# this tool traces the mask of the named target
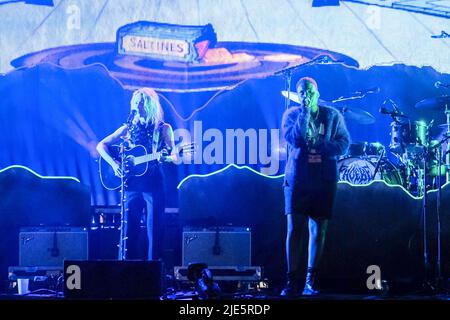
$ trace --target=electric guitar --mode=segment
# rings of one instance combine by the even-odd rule
[[[124,160],[123,167],[123,179],[126,181],[129,177],[136,176],[141,176],[155,169],[157,162],[163,157],[169,155],[168,151],[164,149],[160,151],[152,153],[148,153],[146,148],[141,145],[137,145],[131,148],[123,150],[123,156],[120,152],[120,146],[114,145],[109,147],[109,150],[112,158],[120,163],[121,163],[122,156]],[[122,179],[116,175],[113,169],[107,161],[106,162],[101,156],[99,159],[99,172],[102,185],[109,190],[115,190],[121,187]],[[175,147],[174,153],[180,156],[184,154],[192,153],[195,151],[194,144],[190,143],[179,147]]]

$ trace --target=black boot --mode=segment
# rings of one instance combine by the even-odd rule
[[[305,295],[318,295],[319,291],[317,287],[317,270],[311,269],[313,268],[308,268],[306,278],[304,289],[302,294]]]
[[[294,272],[288,272],[287,275],[287,281],[285,286],[282,291],[281,290],[280,296],[289,297],[294,297],[299,295],[298,276],[298,274]]]

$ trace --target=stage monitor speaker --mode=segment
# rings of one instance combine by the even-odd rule
[[[201,262],[205,263],[209,266],[251,266],[251,232],[249,228],[237,227],[227,227],[200,229],[198,228],[189,228],[185,227],[183,230],[182,261],[183,266],[187,266],[191,263],[196,263]]]
[[[65,260],[64,265],[64,294],[66,298],[73,299],[159,299],[162,293],[162,261],[129,260],[125,261],[109,260],[92,260],[88,261],[70,260]]]
[[[88,259],[88,232],[86,228],[66,227],[28,227],[26,228],[21,228],[19,234],[19,265],[26,267],[49,266],[58,266],[62,268],[64,259],[75,259],[84,260]]]

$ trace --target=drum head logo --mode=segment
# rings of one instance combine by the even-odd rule
[[[341,181],[347,181],[353,184],[366,184],[373,180],[373,177],[375,169],[373,165],[369,162],[362,159],[355,159],[349,158],[340,163],[339,172],[339,176]]]

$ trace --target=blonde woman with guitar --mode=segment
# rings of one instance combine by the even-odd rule
[[[164,191],[163,176],[161,168],[161,162],[174,162],[177,156],[175,151],[173,131],[171,125],[163,121],[163,114],[157,93],[152,88],[140,88],[134,92],[130,102],[130,115],[127,121],[114,132],[98,143],[97,150],[101,157],[100,174],[103,185],[108,189],[116,189],[122,186],[124,191],[121,236],[119,247],[119,260],[130,259],[142,259],[143,247],[138,238],[139,234],[143,200],[145,201],[147,214],[146,219],[148,246],[147,260],[157,259],[156,247],[153,240],[156,228],[155,224],[164,209]]]

